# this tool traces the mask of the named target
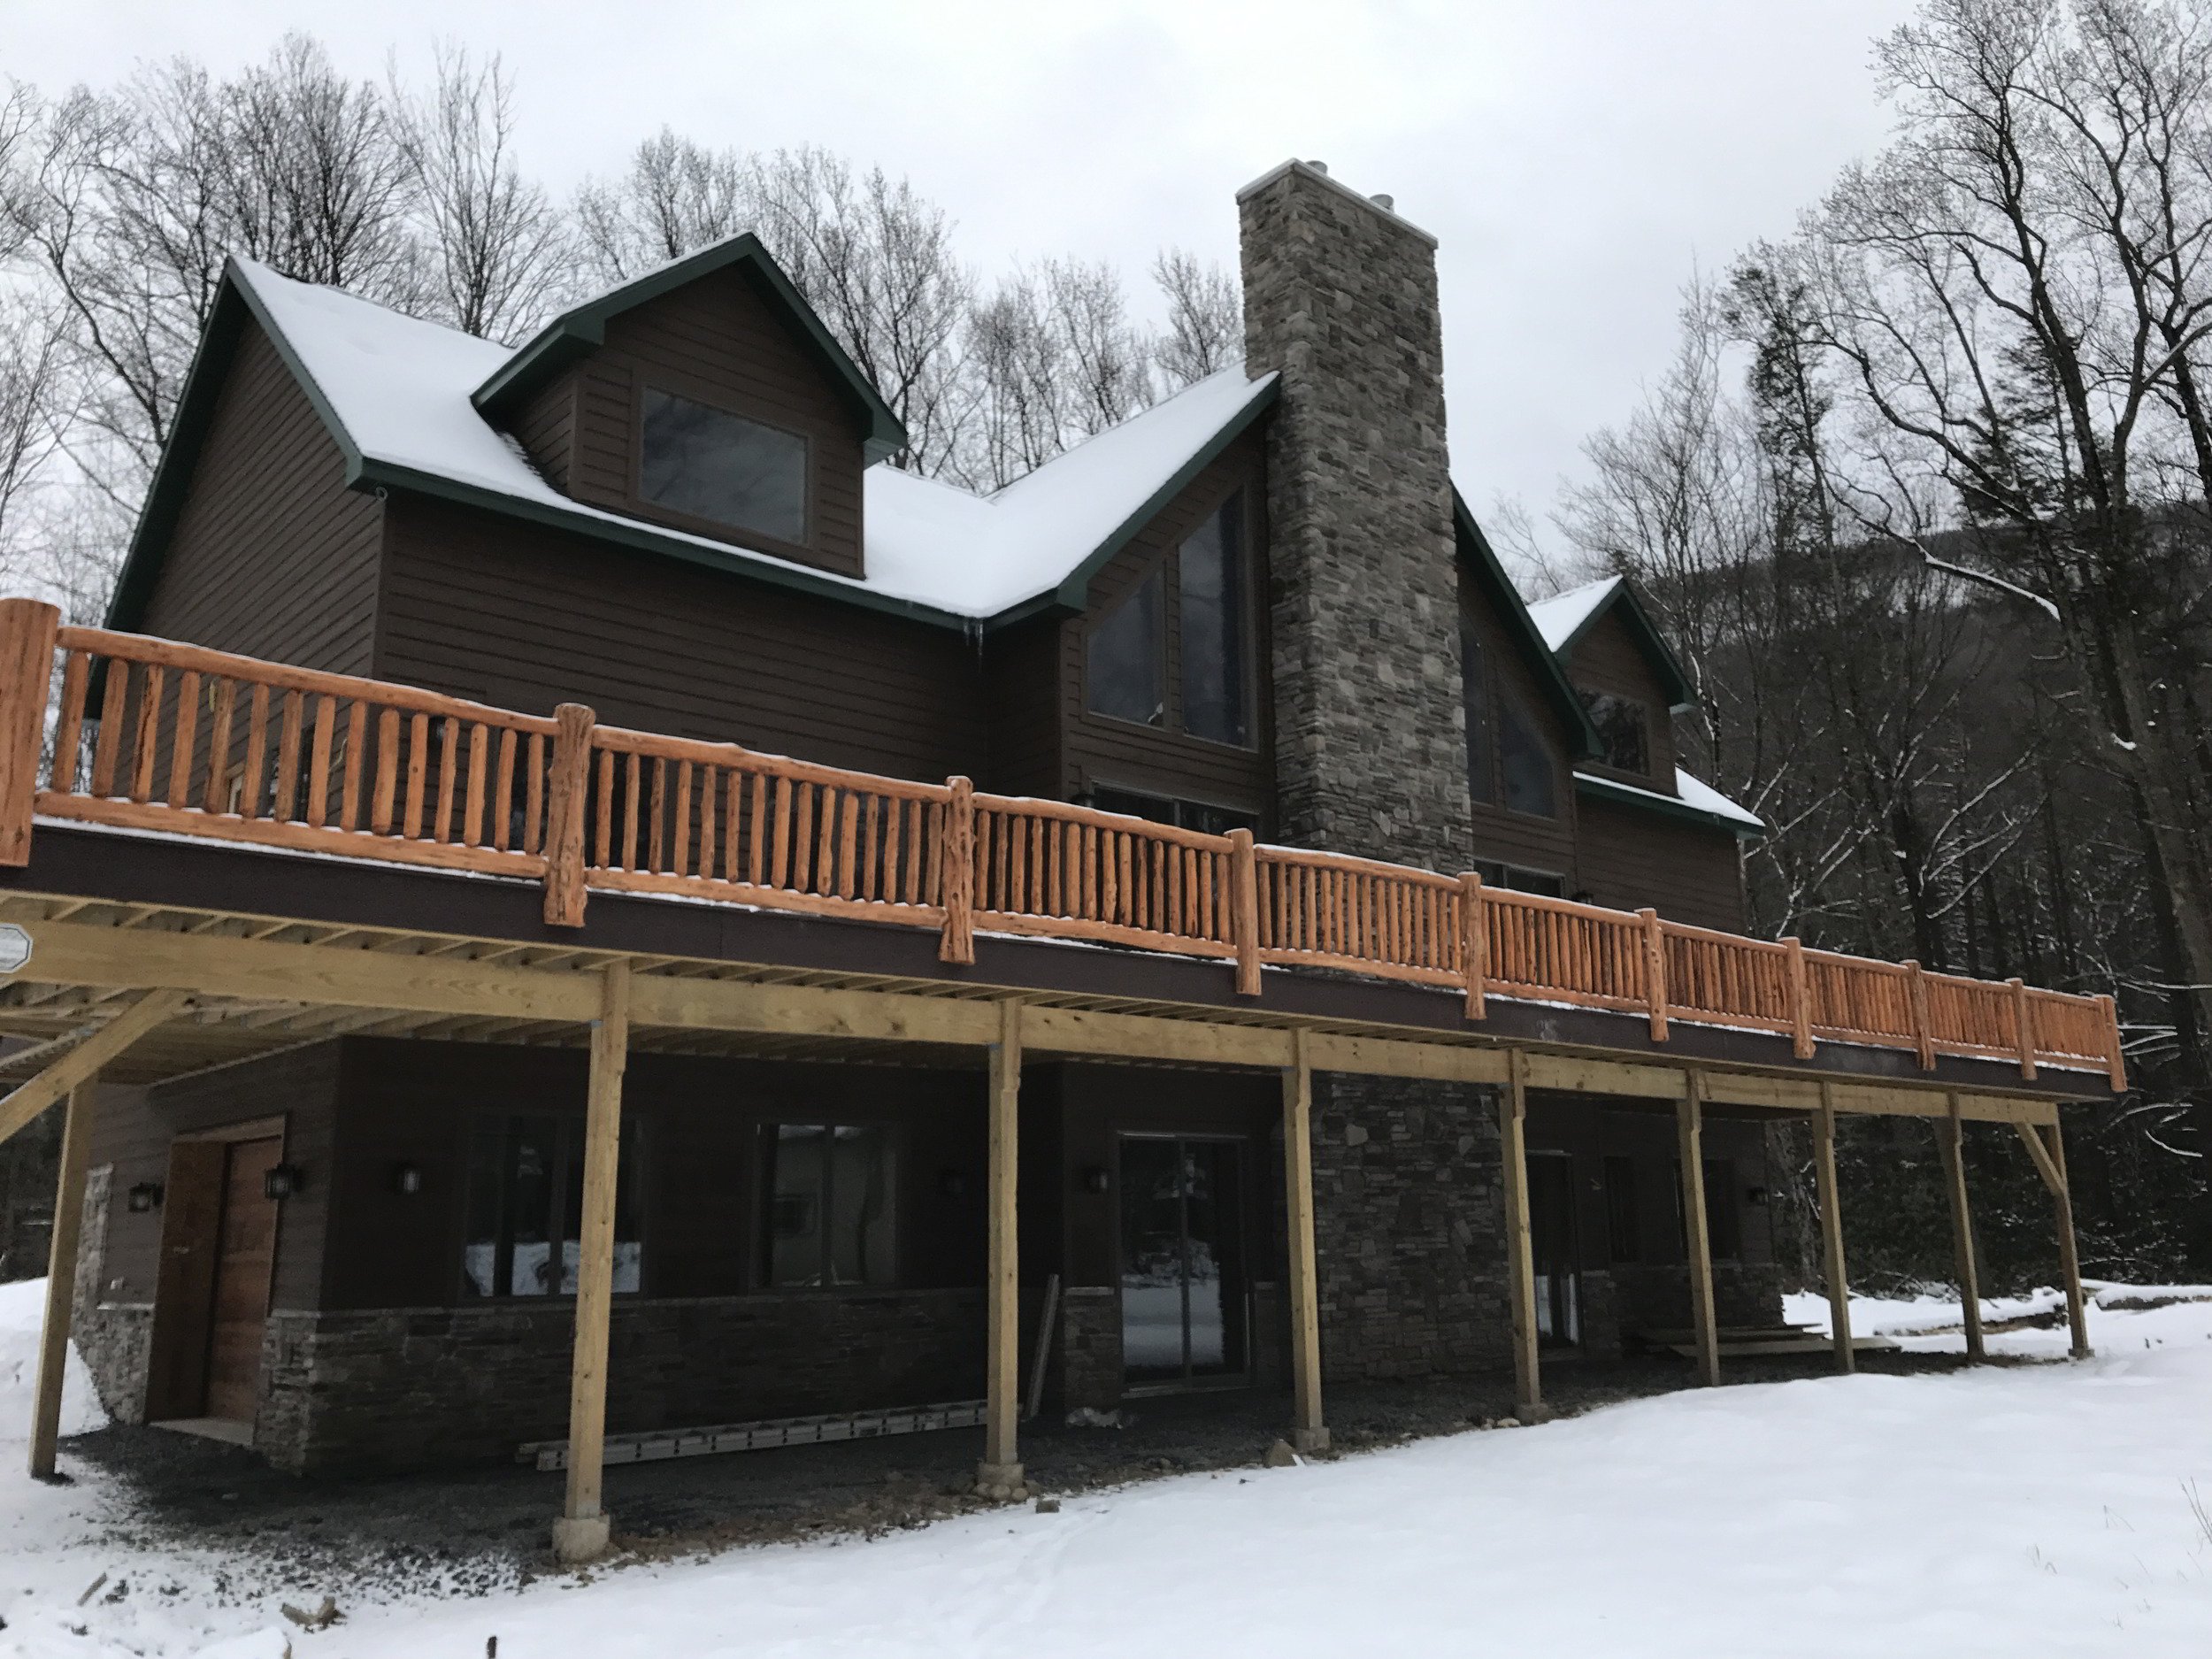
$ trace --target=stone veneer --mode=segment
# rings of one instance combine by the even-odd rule
[[[153,1309],[150,1302],[113,1302],[104,1299],[109,1211],[113,1194],[113,1165],[102,1165],[88,1171],[74,1290],[72,1337],[86,1363],[104,1410],[116,1421],[133,1425],[142,1420]]]
[[[1434,239],[1310,164],[1291,162],[1240,192],[1248,372],[1280,373],[1280,402],[1269,426],[1270,565],[1279,837],[1293,843],[1353,850],[1455,874],[1470,864],[1472,837],[1458,651],[1459,575],[1452,523]],[[1325,1374],[1333,1379],[1375,1379],[1485,1369],[1509,1363],[1495,1108],[1490,1092],[1471,1087],[1338,1077],[1316,1080],[1314,1168]]]

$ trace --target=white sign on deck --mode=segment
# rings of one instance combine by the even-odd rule
[[[12,973],[25,966],[32,956],[33,942],[30,934],[21,926],[12,924],[0,924],[0,973]]]

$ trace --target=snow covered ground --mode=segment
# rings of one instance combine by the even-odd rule
[[[780,1546],[539,1582],[495,1597],[362,1603],[342,1585],[305,1584],[265,1601],[225,1592],[225,1561],[174,1548],[128,1554],[108,1530],[128,1511],[127,1493],[92,1474],[73,1488],[38,1487],[21,1474],[20,1445],[0,1448],[0,1659],[181,1659],[220,1644],[228,1658],[341,1659],[474,1659],[496,1635],[499,1659],[719,1659],[719,1655],[1084,1655],[1194,1650],[1271,1655],[1583,1654],[1669,1659],[1673,1655],[2206,1655],[2212,1639],[2212,1300],[2131,1310],[2141,1292],[2102,1286],[2090,1318],[2100,1358],[2084,1365],[1998,1366],[1939,1376],[1829,1378],[1671,1394],[1535,1428],[1469,1433],[1308,1467],[1193,1476],[1069,1499],[1060,1514],[995,1510],[869,1542]],[[1861,1330],[1917,1331],[1957,1321],[1956,1305],[1913,1300],[1854,1310]],[[348,1617],[321,1634],[294,1631],[275,1615],[280,1600],[309,1608],[334,1591]],[[1993,1334],[1994,1353],[2047,1359],[2064,1354],[2063,1328]],[[27,1399],[0,1388],[0,1434],[20,1434]],[[1912,1346],[1957,1348],[1958,1337],[1921,1333]]]

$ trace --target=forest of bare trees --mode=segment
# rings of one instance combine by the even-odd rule
[[[1747,865],[1756,927],[1826,946],[2119,996],[2138,1095],[2078,1125],[2078,1187],[2096,1265],[2114,1274],[2212,1269],[2212,8],[2199,0],[1925,0],[1916,18],[1875,43],[1875,63],[1896,127],[1881,153],[1847,169],[1793,229],[1686,288],[1678,355],[1629,419],[1587,442],[1588,480],[1565,491],[1556,519],[1572,549],[1558,575],[1625,572],[1655,598],[1705,702],[1694,742],[1709,774],[1774,826]],[[1847,1211],[1868,1217],[1872,1264],[1904,1276],[1939,1265],[1946,1248],[1924,1133],[1861,1125]],[[2048,1274],[2032,1221],[2039,1200],[2015,1148],[1993,1148],[1982,1176],[2007,1197],[1984,1213],[2010,1272]]]

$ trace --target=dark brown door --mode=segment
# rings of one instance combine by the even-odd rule
[[[204,1415],[250,1424],[255,1416],[275,1247],[279,1206],[264,1190],[266,1174],[280,1161],[280,1141],[275,1137],[229,1143],[225,1176],[220,1229],[214,1278]]]
[[[182,1141],[172,1146],[168,1168],[149,1366],[146,1418],[154,1422],[199,1417],[204,1413],[211,1322],[227,1169],[226,1146],[219,1141]]]

